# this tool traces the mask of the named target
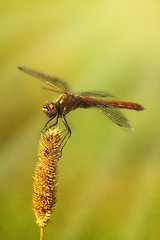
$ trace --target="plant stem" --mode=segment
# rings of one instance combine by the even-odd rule
[[[41,226],[40,231],[40,240],[43,240],[43,228]]]

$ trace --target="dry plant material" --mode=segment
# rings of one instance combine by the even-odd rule
[[[56,197],[58,181],[58,171],[57,167],[59,158],[60,159],[61,155],[61,151],[62,133],[59,129],[58,127],[54,129],[53,128],[49,128],[46,132],[42,133],[39,141],[38,150],[38,157],[39,161],[36,165],[35,170],[33,186],[33,194],[32,199],[33,205],[33,209],[35,213],[36,219],[36,223],[42,228],[44,228],[48,222],[55,206],[56,202]]]

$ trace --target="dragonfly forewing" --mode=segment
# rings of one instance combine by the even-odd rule
[[[21,66],[18,66],[19,69],[30,75],[39,79],[50,86],[55,92],[59,92],[61,93],[68,92],[72,92],[71,88],[67,81],[64,80],[60,78],[44,73],[39,71],[33,70],[29,68]]]

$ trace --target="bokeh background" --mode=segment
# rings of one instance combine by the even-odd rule
[[[56,100],[59,94],[41,88],[46,86],[38,80],[18,70],[17,66],[22,65],[66,79],[70,84],[74,92],[98,90],[119,96],[120,100],[136,102],[143,105],[147,110],[141,112],[122,110],[129,120],[133,123],[134,131],[127,131],[114,124],[97,111],[93,109],[86,110],[82,109],[77,110],[67,115],[67,119],[72,131],[72,135],[65,148],[59,164],[59,183],[56,209],[51,218],[51,223],[45,228],[44,235],[45,239],[64,240],[99,239],[128,240],[160,240],[160,234],[160,72],[160,2],[155,0],[123,0],[67,1],[63,0],[55,1],[18,1],[2,0],[0,10],[0,174],[0,239],[39,239],[39,228],[35,222],[35,218],[32,208],[32,187],[34,168],[37,161],[37,148],[40,132],[48,119],[42,112],[41,108],[46,100]]]

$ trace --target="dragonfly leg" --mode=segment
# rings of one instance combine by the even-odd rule
[[[47,125],[55,118],[50,118],[48,122],[46,123],[44,127],[41,131],[42,132],[46,131]],[[47,128],[55,127],[54,126],[58,125],[58,122],[59,116],[58,114],[56,121],[53,125],[52,125]]]
[[[66,140],[62,147],[61,151],[61,153],[63,149],[69,139],[71,135],[71,130],[65,117],[65,116],[60,117],[62,118],[62,121],[66,129],[64,131],[68,130],[67,131],[67,132],[63,139],[61,145],[64,141],[65,140]]]
[[[71,130],[69,126],[65,117],[65,116],[60,116],[58,115],[55,123],[47,128],[47,126],[50,122],[51,120],[52,122],[53,118],[50,118],[49,120],[45,125],[41,132],[45,132],[47,129],[55,126],[58,125],[58,121],[60,117],[61,117],[63,123],[65,127],[65,130],[61,131],[63,132],[67,131],[67,132],[63,138],[61,144],[62,148],[61,146],[61,154],[62,156],[62,151],[67,142],[71,135]],[[63,142],[63,147],[62,145]],[[65,139],[65,143],[64,141]]]

